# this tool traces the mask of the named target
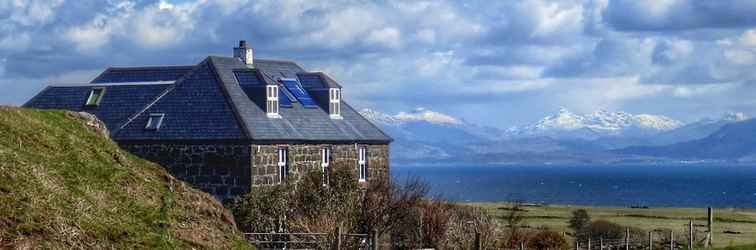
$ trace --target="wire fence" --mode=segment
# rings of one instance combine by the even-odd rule
[[[372,242],[371,242],[368,234],[346,233],[342,233],[339,231],[336,233],[292,233],[288,232],[276,233],[244,233],[246,240],[260,249],[371,249]]]

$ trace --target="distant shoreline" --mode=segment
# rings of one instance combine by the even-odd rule
[[[742,163],[718,162],[686,163],[688,162],[666,162],[644,163],[578,163],[560,162],[556,163],[542,162],[507,162],[481,163],[459,162],[446,162],[442,163],[428,162],[390,162],[391,166],[410,167],[452,167],[456,166],[463,167],[486,167],[509,166],[521,166],[525,167],[530,166],[599,166],[605,166],[609,167],[614,166],[658,166],[662,167],[667,166],[700,166],[723,167],[733,166],[742,167],[756,167],[756,162]]]

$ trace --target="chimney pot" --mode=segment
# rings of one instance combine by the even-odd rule
[[[233,53],[234,57],[239,59],[246,64],[250,66],[253,66],[253,53],[252,48],[248,47],[245,40],[240,40],[239,43],[239,47],[235,48],[234,47]]]

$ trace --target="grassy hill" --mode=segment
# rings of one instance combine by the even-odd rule
[[[188,249],[192,248],[207,249],[250,248],[235,229],[233,216],[209,195],[196,190],[171,176],[158,165],[138,158],[122,150],[112,141],[107,138],[95,120],[77,113],[0,107],[0,248],[65,249],[83,248],[88,249],[140,249],[169,248]]]

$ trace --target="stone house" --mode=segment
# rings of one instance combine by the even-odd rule
[[[62,109],[92,113],[105,123],[112,138],[123,148],[146,159],[159,163],[175,176],[221,199],[228,199],[251,191],[256,186],[277,184],[286,181],[296,181],[305,171],[319,171],[326,175],[331,168],[351,168],[361,183],[377,178],[387,178],[389,173],[389,145],[392,139],[357,112],[342,99],[342,86],[322,72],[308,72],[294,62],[253,58],[253,51],[241,40],[239,46],[233,50],[233,57],[209,56],[196,65],[168,66],[112,67],[107,69],[89,83],[50,85],[27,102],[23,107],[49,109]]]

